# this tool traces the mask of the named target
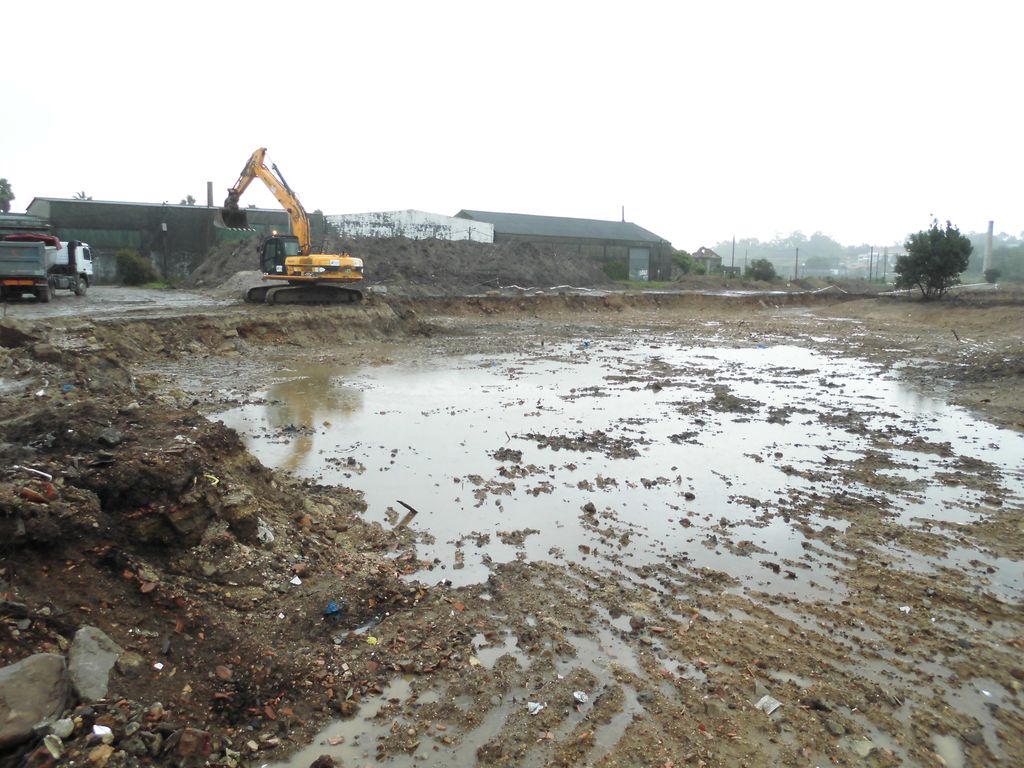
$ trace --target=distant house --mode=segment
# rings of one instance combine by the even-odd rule
[[[669,280],[671,275],[672,247],[669,241],[633,223],[622,221],[613,221],[494,212],[464,209],[456,213],[457,217],[493,225],[494,243],[524,241],[560,249],[573,249],[579,254],[604,263],[618,263],[627,269],[631,280]]]
[[[691,256],[695,266],[702,265],[704,274],[720,274],[722,271],[722,257],[711,249],[702,246],[695,252]]]

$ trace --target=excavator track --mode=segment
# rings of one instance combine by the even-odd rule
[[[270,286],[257,286],[249,289],[245,297],[246,301],[252,303],[316,305],[357,303],[363,300],[363,294],[359,290],[340,286],[319,284],[302,284],[298,285]]]

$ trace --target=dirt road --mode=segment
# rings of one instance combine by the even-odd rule
[[[804,296],[709,297],[612,294],[372,300],[361,308],[303,309],[211,304],[159,307],[157,317],[123,308],[86,317],[7,317],[2,334],[3,507],[3,664],[45,649],[63,653],[79,625],[99,626],[131,656],[112,673],[109,696],[73,710],[75,730],[61,742],[61,759],[113,764],[309,764],[322,753],[344,765],[1010,765],[1024,761],[1021,648],[1022,544],[1023,313],[1014,303],[843,301]],[[95,724],[112,728],[111,750],[96,753]],[[53,474],[52,487],[15,465]]]

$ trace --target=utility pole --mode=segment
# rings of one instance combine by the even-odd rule
[[[748,248],[745,247],[744,252],[744,274],[746,274],[748,267],[747,261],[748,253]]]
[[[735,262],[735,236],[733,236],[732,241],[731,263],[730,266],[730,276],[732,276],[734,272]]]
[[[869,252],[869,283],[872,282],[873,274],[873,245]]]
[[[796,253],[795,259],[794,274],[794,281],[798,279],[799,257],[799,247],[796,247],[795,251]]]
[[[888,248],[885,247],[883,253],[883,274],[882,279],[883,285],[886,281],[887,273]]]

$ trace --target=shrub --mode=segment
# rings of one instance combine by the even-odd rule
[[[1001,270],[997,268],[991,268],[984,271],[984,277],[986,281],[991,284],[997,283],[1001,275]]]
[[[122,249],[116,252],[117,270],[123,285],[136,286],[155,281],[159,278],[157,273],[150,261],[134,251],[127,249]]]

